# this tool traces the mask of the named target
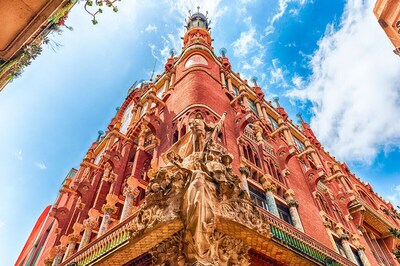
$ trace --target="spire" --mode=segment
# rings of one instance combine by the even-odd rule
[[[206,29],[208,32],[211,28],[209,26],[211,22],[208,18],[208,11],[206,11],[206,15],[200,13],[200,8],[198,5],[197,10],[197,12],[193,14],[192,14],[190,9],[189,11],[189,15],[187,20],[186,21],[186,26],[185,26],[188,31],[192,28],[196,27],[200,27]]]
[[[189,10],[189,17],[185,20],[185,24],[186,32],[183,39],[184,41],[184,48],[185,48],[193,44],[202,44],[211,47],[211,43],[212,41],[210,33],[211,28],[210,26],[211,22],[208,18],[208,12],[206,12],[206,15],[200,12],[200,7],[197,7],[197,12],[192,14],[191,10]]]
[[[304,121],[302,117],[302,115],[300,112],[295,115],[299,118],[299,121],[301,124],[305,122]]]
[[[279,97],[274,97],[273,100],[275,103],[277,108],[281,107],[280,106],[279,101]]]
[[[100,139],[104,133],[104,131],[100,130],[98,132],[98,136],[96,142],[99,142],[100,140]]]

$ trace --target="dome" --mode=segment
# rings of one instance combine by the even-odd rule
[[[195,13],[190,15],[187,21],[187,25],[186,26],[187,30],[194,27],[200,27],[204,28],[208,30],[210,29],[209,26],[210,21],[208,19],[203,13],[200,13],[199,11]]]

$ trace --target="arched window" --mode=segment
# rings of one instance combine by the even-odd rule
[[[178,130],[175,130],[173,136],[173,143],[177,142],[179,138],[179,134]]]
[[[184,124],[181,128],[180,133],[180,138],[182,138],[186,133],[186,127]]]
[[[149,179],[147,175],[147,173],[150,167],[150,162],[151,160],[149,158],[144,161],[143,166],[141,173],[141,179],[146,180],[144,181],[149,181]]]
[[[331,215],[331,212],[325,199],[319,194],[317,194],[316,197],[317,203],[320,209],[324,211],[326,214]]]

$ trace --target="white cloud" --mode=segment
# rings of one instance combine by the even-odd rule
[[[47,165],[46,167],[45,163],[41,162],[37,162],[36,161],[35,166],[41,170],[43,170],[47,169]]]
[[[304,82],[301,76],[298,76],[300,75],[295,74],[292,79],[292,83],[294,84],[296,88],[299,88],[303,87]]]
[[[305,5],[308,1],[306,0],[279,0],[278,6],[278,10],[269,21],[269,23],[265,30],[265,34],[268,35],[274,32],[275,28],[274,24],[280,19],[281,19],[286,12],[288,7],[289,3],[294,3],[301,7]],[[291,8],[293,9],[290,9],[289,13],[293,15],[298,15],[299,11],[299,10],[295,8]]]
[[[19,150],[16,150],[15,155],[18,160],[23,160],[22,154],[22,150],[21,149],[17,149]]]
[[[271,63],[270,76],[270,84],[278,84],[279,86],[286,87],[288,85],[285,78],[285,72],[282,67],[279,66],[279,60],[277,59],[273,59]]]
[[[208,17],[212,19],[214,25],[216,25],[219,17],[224,14],[227,10],[227,6],[221,6],[221,0],[167,0],[167,2],[171,8],[170,11],[172,13],[178,12],[179,20],[188,16],[188,10],[191,10],[192,14],[197,11],[197,7],[201,7],[200,11],[204,14],[208,11]]]
[[[156,32],[157,30],[157,26],[155,25],[149,24],[146,28],[145,30],[148,32]]]
[[[303,101],[309,101],[313,104],[312,111],[311,125],[321,142],[341,160],[353,160],[371,163],[380,150],[400,146],[400,125],[397,121],[400,113],[400,97],[399,93],[400,83],[400,61],[392,52],[392,48],[389,41],[373,15],[372,10],[375,1],[349,0],[346,5],[339,29],[335,30],[332,25],[328,27],[324,37],[318,42],[318,48],[310,59],[311,76],[304,84],[300,83],[295,84],[297,88],[289,92],[287,96]]]
[[[241,32],[240,37],[232,43],[234,50],[234,56],[241,57],[245,56],[251,51],[254,49],[264,50],[262,49],[264,48],[257,39],[256,34],[256,29],[254,25],[252,23],[251,17],[247,17],[244,19],[244,23],[248,25],[248,30],[243,32]]]
[[[398,206],[400,206],[400,185],[398,185],[391,188],[391,194],[387,196],[388,200],[392,203],[395,208]]]

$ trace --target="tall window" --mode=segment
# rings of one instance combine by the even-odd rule
[[[393,266],[392,261],[392,259],[388,256],[387,251],[385,247],[385,245],[381,239],[376,239],[375,236],[371,237],[372,233],[368,231],[367,231],[363,234],[364,236],[366,241],[376,260],[383,265],[388,266]]]
[[[132,114],[132,110],[134,106],[133,102],[132,104],[129,105],[125,110],[122,117],[120,131],[121,133],[126,134],[127,130],[133,115]]]
[[[249,106],[250,108],[253,112],[254,113],[258,116],[259,116],[257,108],[255,102],[249,99],[248,100]]]
[[[250,195],[251,200],[257,205],[268,211],[268,208],[266,200],[266,196],[264,192],[256,188],[251,185],[249,185],[249,189]]]
[[[346,257],[346,255],[343,247],[341,243],[340,239],[334,236],[333,236],[337,249],[342,256],[345,257]]]
[[[279,127],[278,123],[274,118],[269,115],[268,116],[268,117],[274,130],[275,130]]]
[[[277,207],[280,219],[281,219],[290,224],[293,225],[293,223],[290,214],[289,208],[285,205],[279,202],[275,202],[277,203]]]
[[[294,139],[295,143],[295,144],[300,151],[303,152],[305,150],[305,146],[303,142],[301,141],[296,137],[292,135]]]
[[[232,84],[232,88],[235,96],[239,95],[239,90],[236,86]]]
[[[353,254],[356,260],[358,266],[362,266],[365,264],[363,264],[361,259],[357,251],[353,249],[352,250]]]

